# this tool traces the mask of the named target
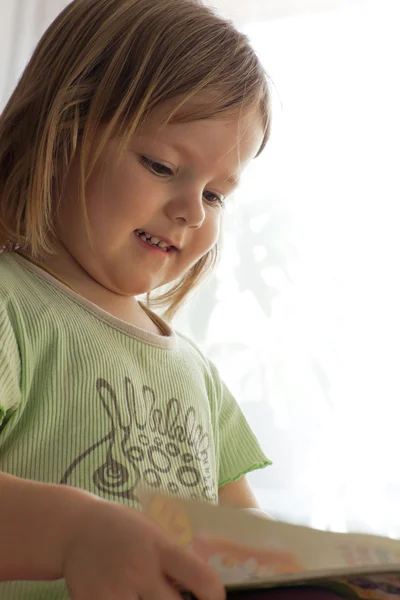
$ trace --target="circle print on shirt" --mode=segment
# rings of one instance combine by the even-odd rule
[[[98,378],[96,385],[96,389],[108,419],[100,419],[110,426],[107,432],[101,429],[105,434],[100,440],[96,441],[73,461],[62,478],[61,483],[82,486],[82,480],[87,483],[89,477],[95,487],[94,491],[113,498],[126,498],[138,503],[137,488],[141,485],[178,495],[194,498],[201,498],[213,502],[217,501],[215,479],[210,461],[210,435],[199,421],[193,406],[183,409],[180,402],[175,398],[170,398],[164,407],[157,403],[155,391],[148,386],[143,386],[140,401],[130,378],[125,377],[125,397],[121,403],[113,387],[104,379]]]
[[[181,462],[190,464],[182,464],[175,472],[176,481],[168,481],[166,488],[170,493],[175,494],[179,493],[180,485],[189,488],[194,488],[201,484],[202,474],[198,467],[193,466],[194,460],[193,455],[187,452],[181,454],[181,450],[177,444],[169,442],[164,445],[161,437],[155,437],[151,442],[147,435],[143,434],[139,436],[139,442],[143,443],[143,447],[135,446],[130,449],[138,462],[143,461],[147,458],[147,461],[151,466],[143,471],[143,478],[145,483],[152,487],[158,488],[163,486],[163,480],[162,475],[170,473],[179,458]]]

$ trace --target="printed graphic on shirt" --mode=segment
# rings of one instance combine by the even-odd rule
[[[138,503],[137,488],[141,485],[162,489],[173,494],[181,494],[184,490],[189,491],[192,498],[201,498],[214,502],[218,499],[215,494],[216,484],[210,460],[211,443],[209,434],[199,420],[194,407],[182,408],[181,402],[172,396],[161,409],[154,390],[147,385],[141,386],[140,395],[130,379],[125,377],[125,397],[119,398],[113,387],[104,379],[100,378],[95,382],[101,408],[106,411],[110,421],[110,430],[103,438],[97,441],[73,461],[59,483],[75,485],[78,478],[77,471],[81,469],[91,469],[93,483],[99,491],[117,498],[126,498]]]

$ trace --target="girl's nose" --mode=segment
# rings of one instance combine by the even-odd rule
[[[203,224],[205,217],[205,212],[203,192],[192,191],[187,193],[182,192],[180,196],[170,200],[167,206],[167,213],[170,219],[184,223],[187,227],[198,228]]]

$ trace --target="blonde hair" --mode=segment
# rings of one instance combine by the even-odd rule
[[[74,0],[59,15],[42,37],[0,118],[0,248],[10,243],[29,248],[33,256],[54,251],[54,218],[71,162],[79,148],[80,152],[82,210],[86,223],[85,184],[110,135],[119,137],[121,155],[133,134],[154,108],[170,98],[180,99],[166,122],[209,118],[255,109],[260,111],[265,130],[263,148],[269,136],[270,98],[268,79],[246,36],[238,32],[230,22],[221,18],[197,0]],[[215,265],[218,252],[218,243],[167,291],[156,299],[156,303],[167,308],[164,316],[171,318],[190,292]],[[208,101],[188,110],[178,117],[177,113],[191,97],[202,91],[209,92]],[[93,149],[92,142],[100,124],[106,125],[101,140]]]

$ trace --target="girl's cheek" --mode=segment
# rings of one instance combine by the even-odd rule
[[[114,168],[111,175],[110,181],[114,191],[117,190],[124,194],[133,194],[135,189],[139,187],[140,183],[140,173],[138,170],[139,165],[132,165],[132,159],[129,160],[126,160],[120,165]]]
[[[104,171],[105,179],[105,184],[109,190],[110,189],[122,188],[125,186],[125,182],[127,178],[126,167],[123,163],[119,165],[115,165],[111,163],[105,167],[105,173]]]

